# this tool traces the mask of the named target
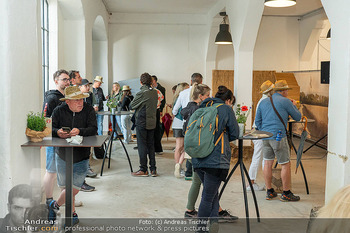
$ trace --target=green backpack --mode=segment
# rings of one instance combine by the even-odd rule
[[[224,142],[223,138],[224,134],[224,130],[220,136],[214,144],[214,140],[215,134],[218,130],[218,121],[217,108],[224,104],[213,104],[213,100],[207,103],[207,106],[212,105],[209,107],[201,108],[195,111],[189,119],[185,134],[184,143],[184,148],[186,153],[193,158],[204,158],[208,156],[214,149],[220,140],[222,140],[222,152],[223,154]]]

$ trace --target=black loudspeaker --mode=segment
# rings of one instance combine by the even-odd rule
[[[321,84],[329,84],[330,72],[330,61],[322,61],[321,64]]]

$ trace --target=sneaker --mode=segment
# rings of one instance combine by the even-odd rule
[[[77,214],[74,212],[72,216],[73,216],[72,226],[74,226],[78,224],[79,223],[79,219]]]
[[[185,177],[185,172],[182,168],[180,171],[180,177]]]
[[[266,200],[270,200],[275,197],[277,197],[277,194],[274,190],[273,192],[267,191]]]
[[[135,150],[138,150],[138,147],[137,146],[132,148]]]
[[[219,224],[221,222],[231,222],[239,219],[237,218],[239,217],[231,215],[228,211],[229,210],[223,210],[219,212],[218,215],[218,220]]]
[[[286,202],[293,201],[299,201],[300,199],[300,197],[298,196],[296,196],[291,192],[287,195],[283,193],[282,193],[280,197],[280,201]]]
[[[48,220],[51,221],[52,221],[52,224],[56,219],[57,213],[59,210],[59,206],[58,206],[56,201],[55,200],[51,200],[49,204],[48,205],[49,212],[48,215]]]
[[[97,172],[96,174],[89,166],[89,169],[88,169],[86,177],[93,178],[95,178],[97,176]]]
[[[254,191],[263,191],[264,189],[264,187],[260,187],[257,183],[254,183],[252,184]],[[246,189],[247,191],[251,191],[251,187],[249,185]]]
[[[158,175],[156,170],[152,171],[151,172],[151,176],[153,177],[157,177]]]
[[[132,172],[131,175],[137,177],[148,177],[148,171],[145,171],[145,172],[141,170],[136,171],[138,172]]]
[[[180,178],[181,176],[180,172],[181,174],[181,167],[180,163],[176,163],[175,166],[174,176],[177,178]]]
[[[95,190],[95,187],[87,184],[85,180],[83,184],[84,185],[82,185],[80,190],[86,192],[90,192]]]
[[[190,211],[185,211],[184,217],[187,218],[197,218],[198,212],[195,210],[191,210],[193,211],[188,212]]]
[[[185,176],[185,180],[190,181],[192,181],[192,176]]]
[[[162,152],[154,152],[158,155],[162,155],[164,153]]]

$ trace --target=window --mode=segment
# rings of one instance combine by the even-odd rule
[[[41,0],[41,26],[42,46],[42,68],[43,88],[43,92],[45,93],[49,88],[49,24],[48,19],[49,21],[48,13],[48,9],[49,5],[48,4],[48,0]]]

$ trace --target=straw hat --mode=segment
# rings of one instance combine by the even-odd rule
[[[65,97],[60,99],[61,101],[68,100],[72,100],[81,99],[89,97],[89,93],[82,93],[79,88],[78,86],[70,86],[66,88],[65,89]]]
[[[131,90],[131,89],[128,85],[124,85],[122,88],[123,91]]]
[[[103,80],[102,82],[103,78],[102,76],[96,76],[94,80],[95,81],[103,83]]]
[[[276,91],[280,91],[292,89],[292,88],[289,87],[286,81],[287,80],[279,80],[275,82],[275,86],[274,90]]]
[[[265,94],[266,94],[274,89],[275,85],[269,80],[265,81],[260,87],[260,91],[261,89],[260,93]]]

